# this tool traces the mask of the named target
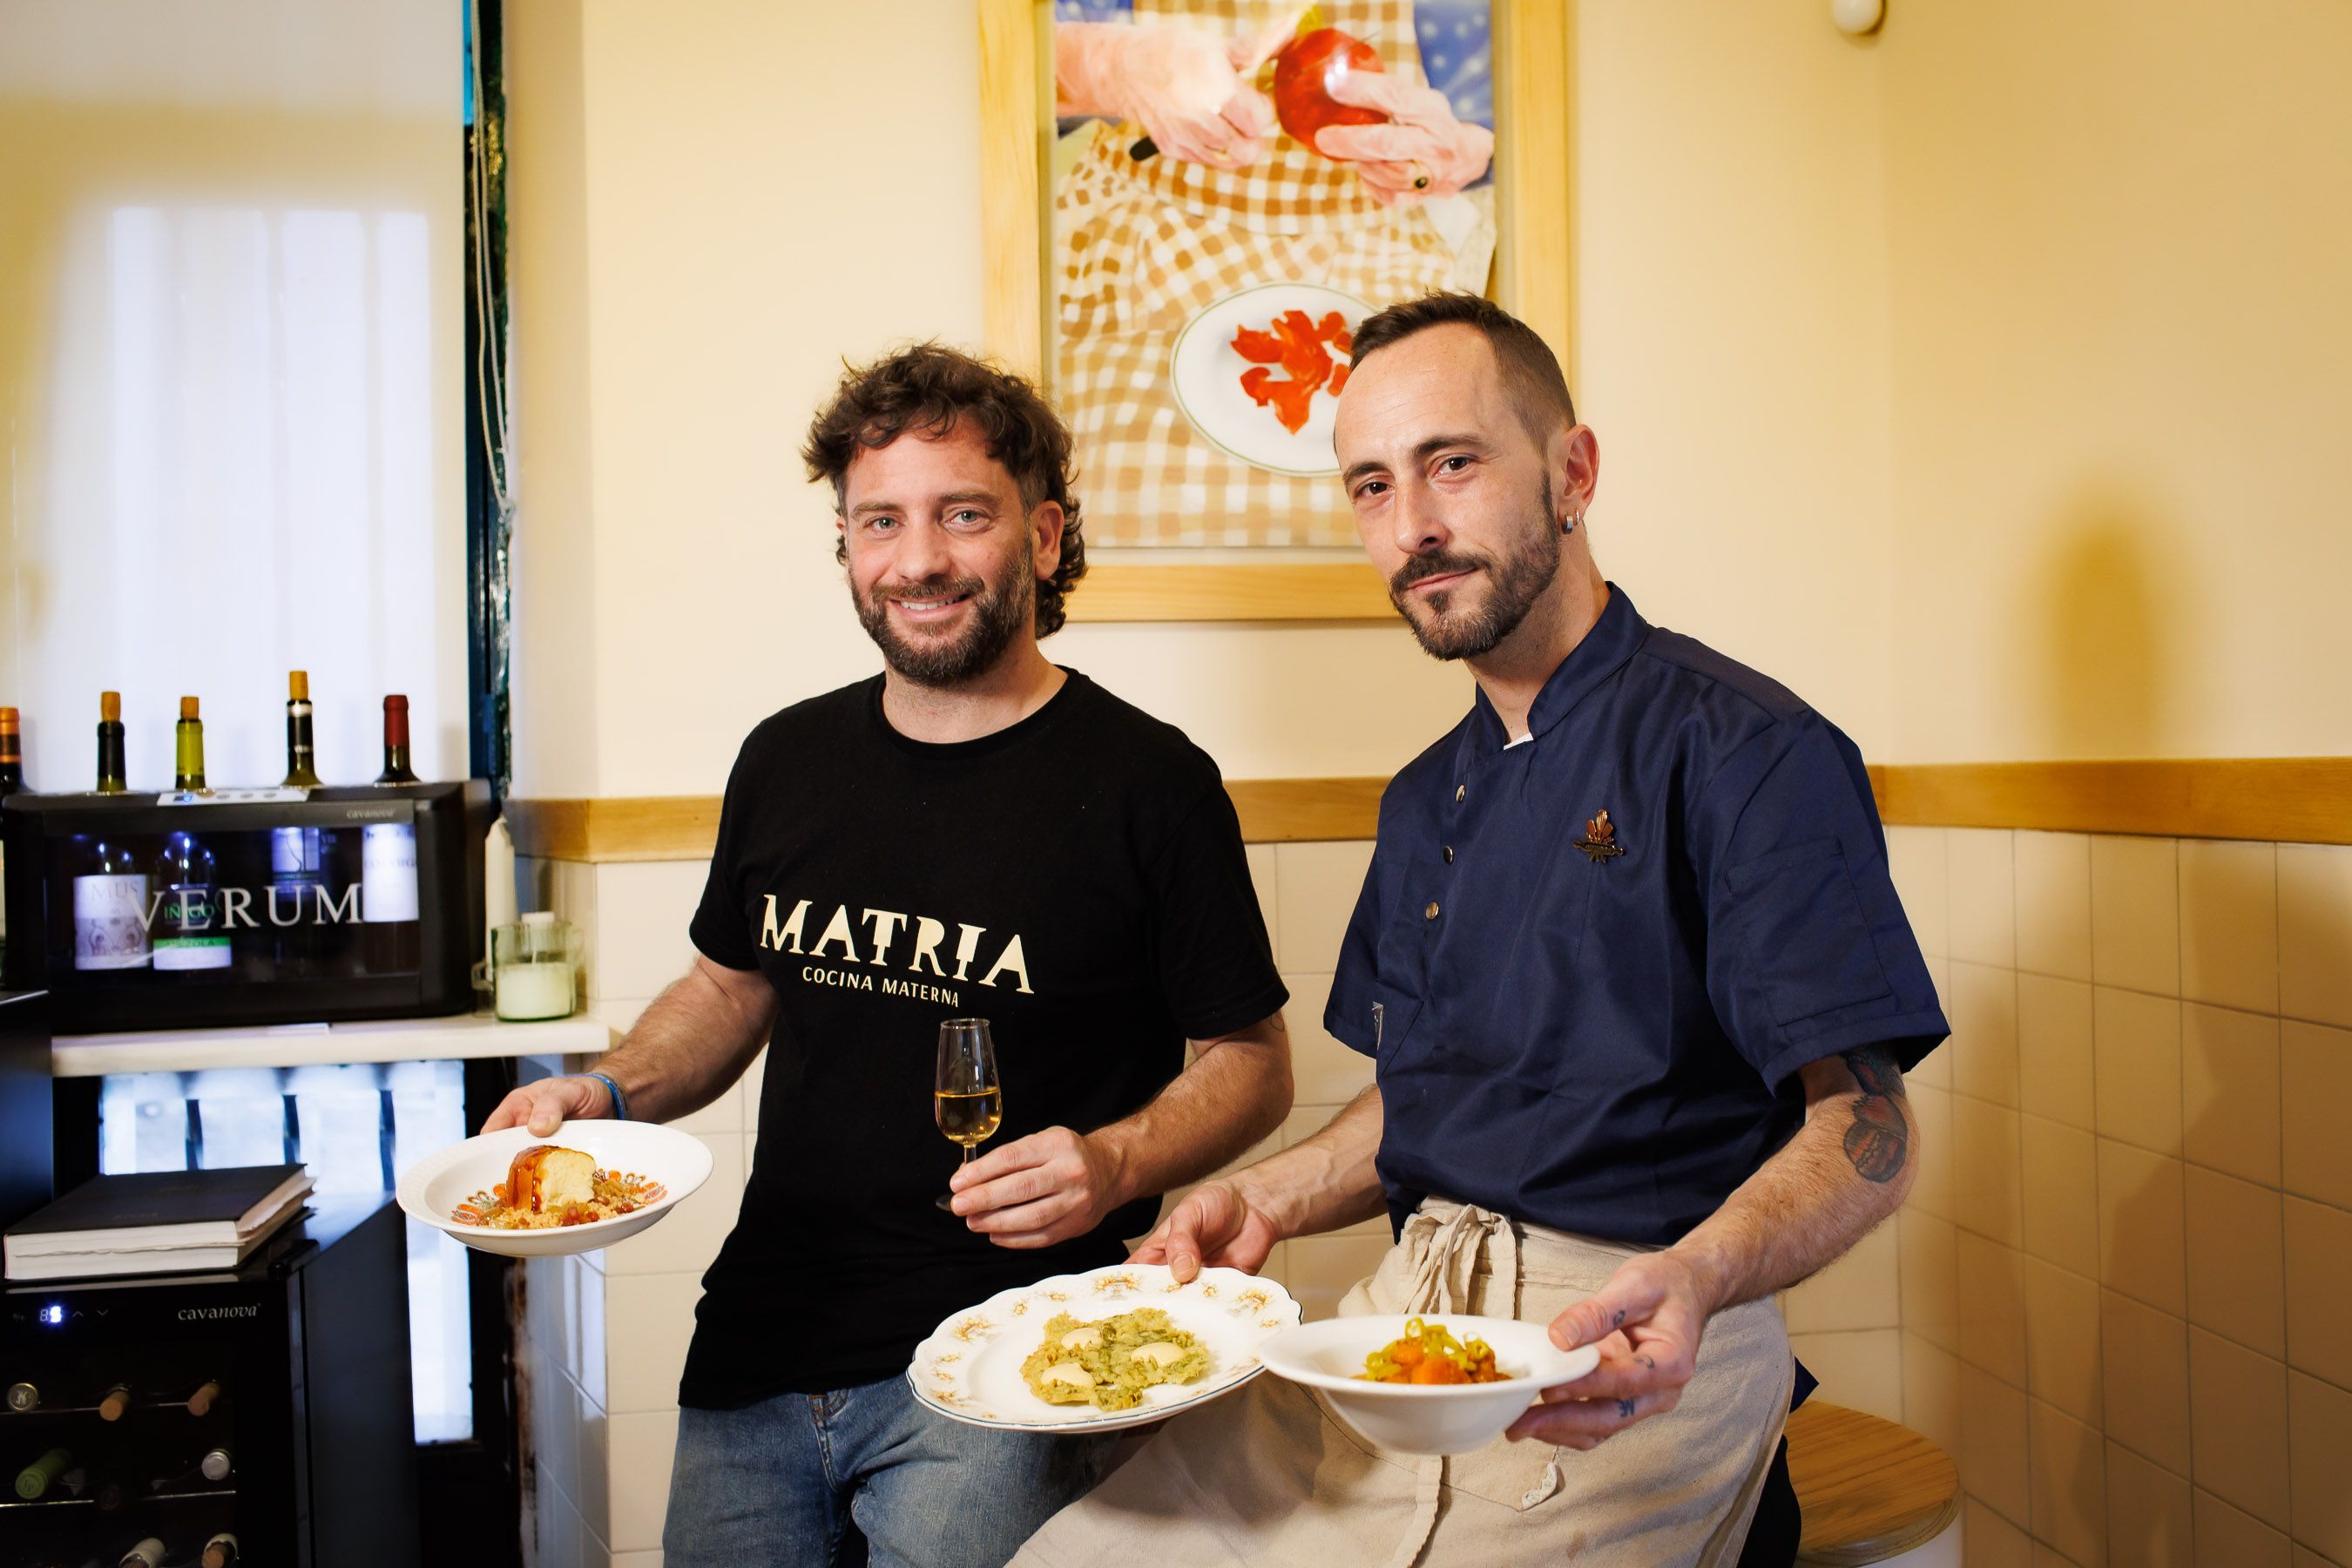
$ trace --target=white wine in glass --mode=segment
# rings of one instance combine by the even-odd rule
[[[950,1019],[940,1025],[935,1080],[935,1117],[943,1135],[962,1147],[959,1169],[969,1163],[972,1149],[998,1131],[1003,1114],[1002,1095],[989,1021],[983,1019]],[[953,1192],[935,1199],[938,1208],[949,1210]]]

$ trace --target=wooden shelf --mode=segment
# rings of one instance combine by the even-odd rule
[[[127,1073],[426,1060],[600,1054],[611,1047],[610,1026],[588,1016],[530,1023],[504,1022],[486,1016],[464,1015],[448,1017],[57,1036],[52,1046],[52,1074],[58,1079]]]

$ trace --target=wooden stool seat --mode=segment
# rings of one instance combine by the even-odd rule
[[[1790,1415],[1787,1429],[1789,1471],[1803,1516],[1798,1563],[1840,1568],[1883,1562],[1931,1541],[1948,1527],[1959,1510],[1959,1488],[1956,1467],[1937,1446],[1903,1426],[1812,1398]]]

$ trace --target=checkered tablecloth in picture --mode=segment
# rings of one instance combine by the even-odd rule
[[[1141,127],[1096,123],[1090,143],[1056,188],[1053,252],[1056,310],[1055,396],[1075,434],[1089,542],[1127,546],[1350,545],[1356,542],[1337,479],[1276,475],[1230,456],[1194,432],[1168,386],[1169,356],[1178,332],[1200,310],[1244,287],[1276,281],[1307,281],[1347,291],[1378,307],[1454,284],[1465,261],[1416,205],[1386,209],[1362,193],[1354,172],[1276,132],[1268,155],[1246,170],[1227,172],[1163,155],[1138,163],[1128,153]],[[1372,40],[1389,72],[1422,79],[1411,0],[1324,0],[1329,24]],[[1135,0],[1138,23],[1185,21],[1229,36],[1246,35],[1279,16],[1261,0]],[[1477,243],[1491,251],[1491,227]],[[1469,262],[1482,277],[1485,255]]]

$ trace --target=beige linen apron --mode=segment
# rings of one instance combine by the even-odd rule
[[[1058,182],[1051,246],[1057,342],[1054,395],[1074,435],[1088,540],[1099,544],[1152,546],[1356,545],[1356,534],[1337,478],[1283,475],[1242,462],[1202,437],[1181,413],[1166,381],[1170,353],[1181,331],[1201,310],[1244,288],[1272,281],[1304,281],[1339,289],[1377,308],[1452,285],[1483,289],[1494,242],[1490,221],[1451,242],[1419,205],[1386,209],[1364,194],[1352,166],[1328,159],[1271,129],[1266,157],[1245,170],[1223,170],[1161,155],[1138,163],[1129,153],[1142,126],[1096,122],[1085,151]],[[1373,39],[1390,74],[1423,81],[1411,0],[1320,0],[1328,24]],[[1183,23],[1241,37],[1305,7],[1269,0],[1134,0],[1136,23]]]
[[[1506,1440],[1454,1458],[1421,1458],[1374,1447],[1338,1421],[1310,1392],[1270,1374],[1196,1413],[1179,1417],[1096,1491],[1049,1521],[1013,1561],[1028,1568],[1162,1562],[1193,1567],[1304,1564],[1316,1568],[1447,1568],[1570,1560],[1599,1568],[1654,1568],[1736,1563],[1783,1426],[1794,1373],[1780,1310],[1769,1299],[1720,1312],[1708,1322],[1693,1379],[1675,1411],[1635,1424],[1589,1452]],[[1546,1321],[1598,1289],[1636,1248],[1509,1221],[1480,1208],[1428,1200],[1379,1268],[1340,1303],[1341,1316],[1376,1312],[1466,1313]]]

